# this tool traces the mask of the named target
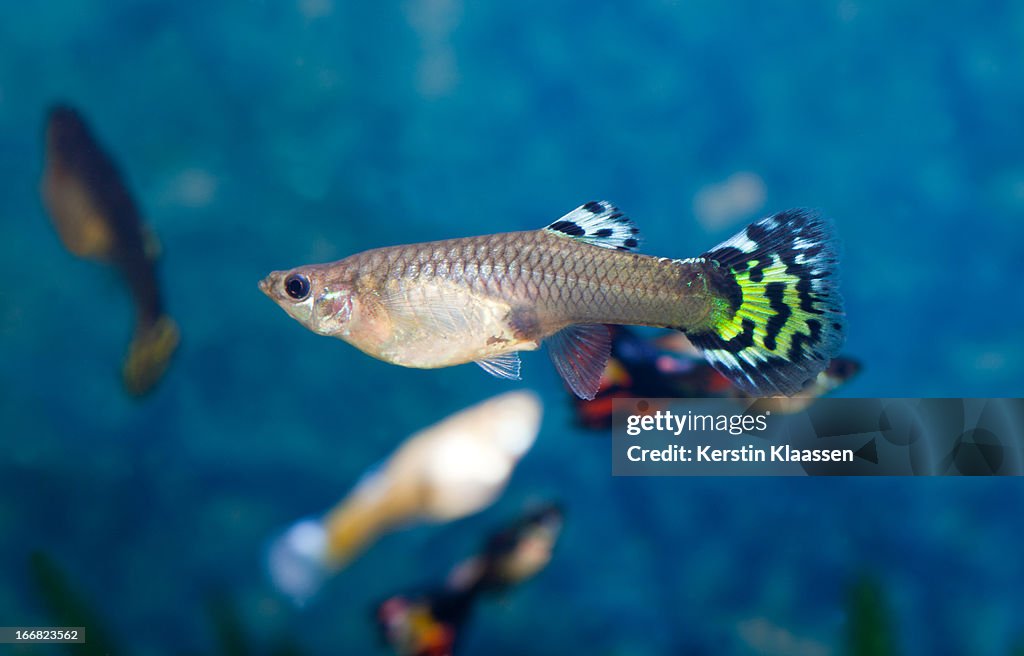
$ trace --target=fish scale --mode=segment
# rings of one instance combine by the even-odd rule
[[[688,281],[697,279],[699,272],[693,265],[628,252],[603,249],[542,231],[527,231],[377,249],[352,256],[350,265],[359,277],[372,281],[370,286],[383,286],[387,280],[396,280],[404,286],[432,285],[437,278],[464,285],[474,293],[503,301],[514,307],[533,307],[544,325],[563,326],[575,323],[618,323],[694,329],[707,319],[705,294],[693,291],[694,302],[679,302]]]

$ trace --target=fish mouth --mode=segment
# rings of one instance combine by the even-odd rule
[[[271,273],[257,283],[259,288],[266,296],[273,298],[273,291],[276,281],[279,276],[275,273]]]

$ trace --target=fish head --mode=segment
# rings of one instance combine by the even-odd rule
[[[324,267],[312,265],[284,271],[274,271],[260,281],[259,286],[262,291],[279,305],[290,316],[310,330],[321,335],[347,337],[357,308],[353,282]]]
[[[46,139],[48,148],[51,153],[67,153],[72,151],[76,148],[81,148],[92,141],[89,130],[80,114],[70,106],[64,105],[56,105],[50,109],[46,121]]]

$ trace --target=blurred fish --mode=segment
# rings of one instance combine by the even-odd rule
[[[166,314],[155,270],[159,249],[156,239],[144,224],[138,209],[114,162],[95,139],[81,115],[71,107],[59,105],[49,111],[46,129],[46,164],[41,186],[42,197],[54,225],[65,247],[77,256],[115,265],[129,284],[136,308],[135,331],[122,371],[124,385],[131,394],[147,393],[162,377],[179,342],[179,331],[174,321]]]
[[[454,652],[458,636],[472,609],[476,598],[476,590],[456,590],[440,589],[417,594],[402,594],[393,596],[379,605],[376,612],[376,620],[382,639],[399,656],[450,656]]]
[[[831,361],[826,369],[819,374],[814,381],[810,384],[799,394],[792,397],[775,397],[764,399],[762,403],[758,406],[760,410],[769,410],[785,413],[794,413],[802,411],[808,407],[818,398],[831,392],[859,373],[861,369],[861,365],[858,361],[848,357],[838,356]]]
[[[685,332],[713,365],[744,391],[758,396],[793,395],[824,368],[842,343],[842,305],[836,289],[836,254],[830,224],[808,211],[790,210],[755,222],[733,238],[696,258],[677,260],[636,254],[638,228],[608,202],[588,202],[543,229],[382,248],[359,253],[337,262],[271,272],[259,287],[291,316],[318,334],[337,337],[384,361],[408,367],[437,368],[474,361],[494,376],[519,379],[519,351],[537,349],[544,340],[563,380],[579,398],[593,399],[611,348],[607,324],[632,324],[672,328]]]
[[[541,404],[537,396],[527,392],[510,392],[470,407],[410,437],[386,461],[366,474],[343,500],[322,518],[300,520],[272,544],[269,554],[269,571],[277,587],[299,604],[303,604],[332,572],[337,572],[385,531],[416,521],[449,521],[475,513],[491,504],[503,490],[517,462],[531,448],[540,426]]]
[[[582,427],[598,430],[609,429],[612,425],[612,403],[617,398],[749,398],[746,393],[704,361],[685,336],[675,333],[648,340],[626,327],[618,326],[612,328],[612,354],[601,380],[599,391],[593,400],[573,399],[576,421]],[[828,366],[797,395],[790,397],[769,397],[761,401],[760,408],[789,413],[804,409],[817,398],[831,392],[860,372],[861,364],[850,357],[838,356],[829,362]]]
[[[560,535],[564,521],[564,513],[557,504],[546,504],[529,512],[507,527],[493,534],[487,541],[481,553],[456,567],[449,577],[448,586],[453,589],[467,589],[475,587],[485,590],[502,590],[530,579],[547,566],[552,556],[552,551]]]
[[[376,614],[378,626],[385,641],[400,656],[448,656],[455,650],[462,628],[481,594],[503,591],[537,575],[549,562],[563,524],[563,512],[556,504],[546,504],[526,514],[488,538],[481,553],[456,566],[443,586],[425,592],[394,595],[379,605]]]

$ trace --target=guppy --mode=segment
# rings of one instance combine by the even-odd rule
[[[173,319],[167,314],[156,271],[160,244],[144,222],[138,206],[112,158],[95,137],[82,115],[75,108],[59,104],[49,111],[46,124],[46,165],[41,186],[43,201],[65,247],[75,255],[114,265],[130,287],[136,310],[135,330],[122,370],[123,383],[129,392],[138,395],[149,392],[163,376],[179,343],[179,330]]]
[[[633,222],[607,201],[591,201],[541,229],[372,249],[335,262],[272,272],[260,282],[260,289],[305,327],[319,334],[336,337],[383,361],[407,367],[435,368],[475,362],[495,376],[519,380],[519,351],[535,350],[545,341],[557,370],[574,393],[583,399],[593,399],[610,352],[609,323],[681,329],[714,367],[752,396],[794,395],[821,372],[842,345],[844,315],[837,287],[837,255],[831,224],[815,213],[800,209],[785,211],[760,220],[700,257],[685,259],[658,258],[637,253],[639,231]]]

